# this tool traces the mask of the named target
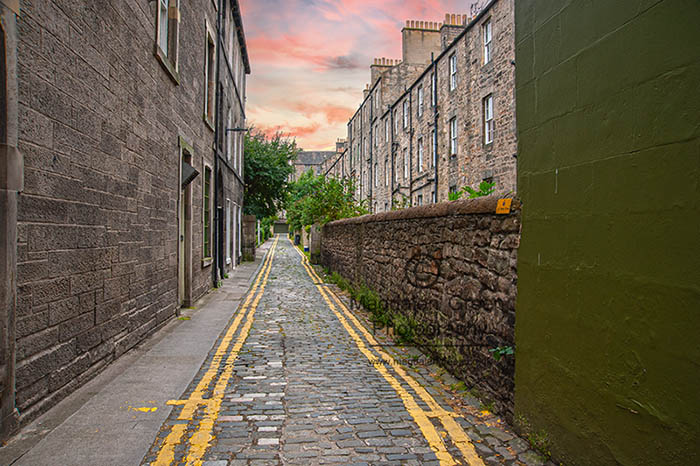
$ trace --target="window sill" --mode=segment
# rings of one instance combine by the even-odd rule
[[[207,115],[206,114],[202,116],[205,123],[211,131],[214,131],[214,127],[213,124]]]
[[[154,54],[163,68],[167,73],[171,79],[176,85],[180,85],[180,77],[178,72],[176,71],[175,66],[166,55],[164,51],[160,47],[156,42],[154,50]]]
[[[213,258],[209,257],[202,259],[202,268],[206,268],[212,265],[213,261]]]

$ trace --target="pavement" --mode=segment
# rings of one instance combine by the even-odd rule
[[[543,465],[545,461],[477,400],[449,388],[455,381],[437,367],[411,362],[421,358],[418,350],[389,347],[389,336],[372,332],[366,313],[353,307],[348,299],[308,264],[307,258],[282,235],[264,244],[265,260],[240,267],[222,288],[209,294],[186,321],[172,323],[145,344],[121,358],[106,371],[27,428],[0,452],[0,464],[35,465],[152,465],[188,464],[210,466],[301,464]]]

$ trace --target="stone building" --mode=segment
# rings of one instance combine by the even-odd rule
[[[371,66],[371,82],[364,91],[364,100],[348,124],[347,152],[338,162],[340,175],[355,178],[358,199],[367,200],[373,212],[388,211],[394,206],[401,207],[449,200],[449,192],[459,190],[465,185],[474,186],[485,180],[495,182],[498,193],[516,192],[516,162],[517,144],[515,118],[514,4],[512,0],[492,0],[473,16],[448,14],[444,22],[408,21],[402,31],[402,60],[377,58]]]
[[[245,81],[250,69],[239,6],[236,0],[178,0],[38,1],[0,0],[2,19],[0,41],[0,245],[0,374],[2,434],[6,436],[19,424],[31,420],[94,376],[98,371],[176,316],[180,306],[191,306],[240,261],[243,190],[243,129],[245,125]]]
[[[332,151],[303,151],[303,150],[298,153],[297,159],[293,163],[295,171],[290,177],[293,180],[298,180],[301,176],[303,174],[310,170],[316,175],[324,174],[324,164],[326,160],[333,157],[336,153]]]

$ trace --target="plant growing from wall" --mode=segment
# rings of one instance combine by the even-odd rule
[[[477,189],[473,188],[469,186],[464,186],[461,190],[449,193],[448,197],[450,201],[461,199],[465,194],[468,194],[467,198],[471,199],[488,196],[495,192],[495,183],[493,182],[482,181],[479,185]]]
[[[511,346],[503,346],[489,349],[493,356],[496,361],[500,361],[503,357],[515,354],[514,353],[514,348]]]

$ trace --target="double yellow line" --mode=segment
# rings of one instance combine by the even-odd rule
[[[471,466],[484,466],[483,462],[476,452],[467,435],[454,418],[455,413],[444,410],[430,394],[418,382],[405,372],[401,366],[389,355],[380,349],[380,346],[376,340],[332,290],[322,285],[323,281],[308,263],[308,259],[294,247],[302,260],[302,264],[331,310],[335,315],[349,334],[360,351],[367,357],[370,362],[377,360],[355,329],[356,327],[367,341],[387,364],[418,396],[429,407],[429,411],[423,410],[418,404],[415,399],[387,369],[384,364],[372,364],[375,368],[394,389],[403,402],[406,409],[413,418],[439,460],[441,465],[454,465],[458,463],[448,451],[445,444],[430,418],[437,418],[441,423],[454,444],[460,451],[463,459]],[[348,323],[353,322],[354,327]]]
[[[168,405],[181,405],[182,409],[177,420],[192,421],[197,410],[203,405],[205,410],[195,433],[186,441],[189,445],[186,461],[187,465],[198,466],[202,464],[202,459],[213,438],[212,431],[220,411],[226,388],[232,375],[235,361],[248,335],[254,319],[254,315],[267,283],[279,237],[277,236],[268,254],[261,270],[243,305],[219,345],[207,370],[190,397],[184,400],[170,400]],[[175,424],[161,446],[153,466],[164,466],[174,463],[175,447],[183,442],[188,423]],[[205,394],[215,377],[223,369],[210,395],[205,398]],[[245,322],[232,348],[230,348],[235,334],[244,318]]]

